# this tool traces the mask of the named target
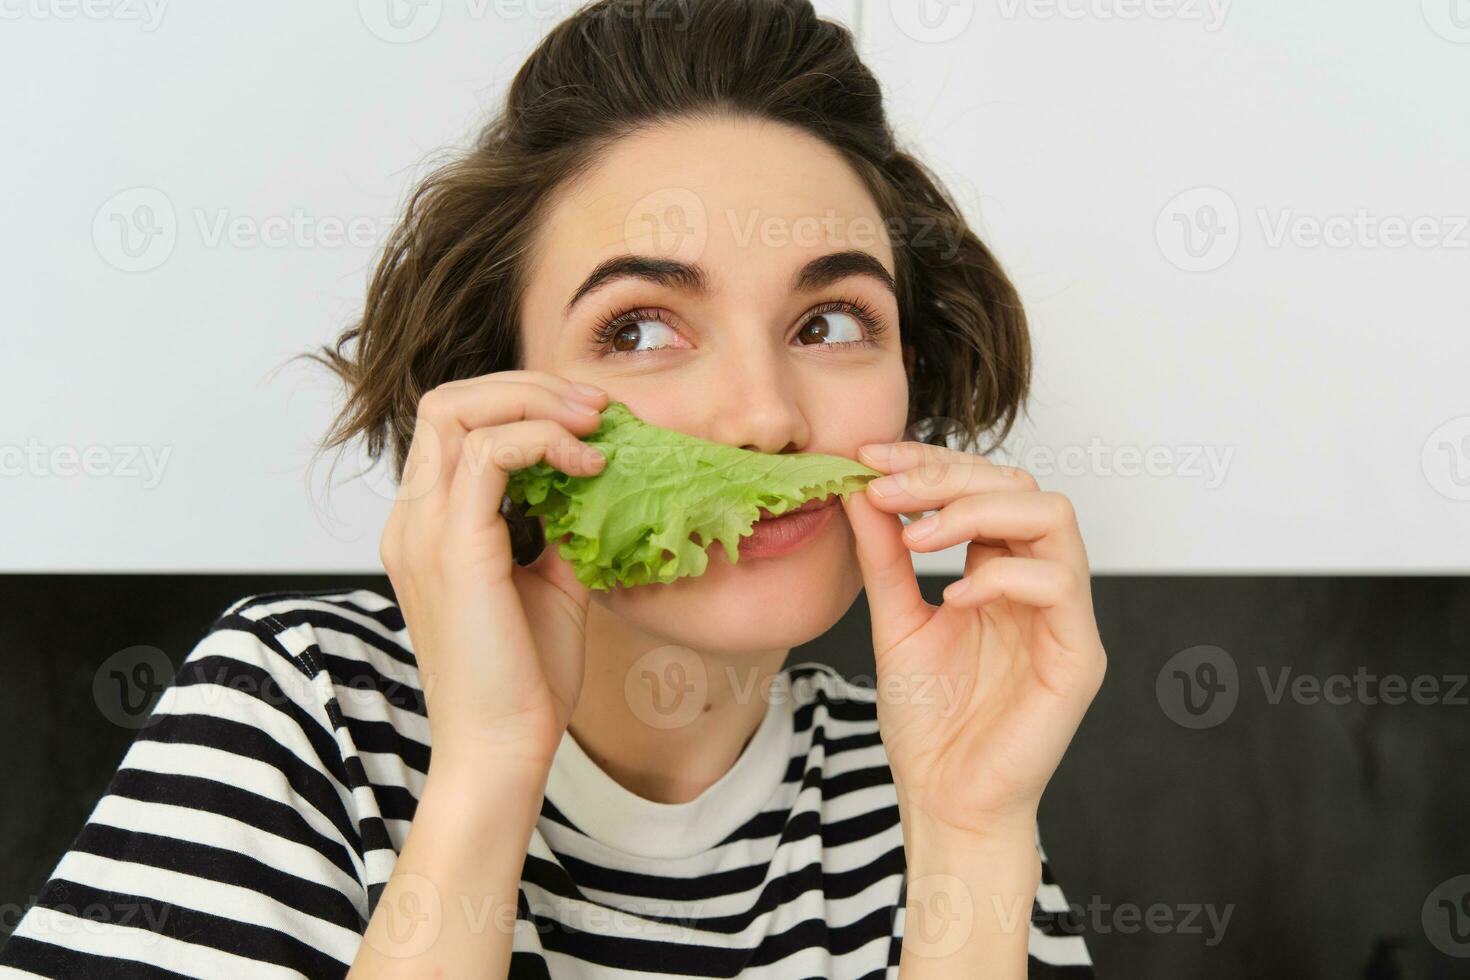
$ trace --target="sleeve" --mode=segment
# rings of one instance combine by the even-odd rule
[[[1028,976],[1033,980],[1081,980],[1096,977],[1082,931],[1082,916],[1076,914],[1069,904],[1056,880],[1042,844],[1038,826],[1036,844],[1041,860],[1041,880],[1033,905],[1028,944]]]
[[[233,603],[214,621],[168,683],[91,813],[0,952],[0,978],[345,977],[366,928],[368,907],[361,844],[343,752],[335,735],[331,680],[314,656],[290,654],[273,619],[243,615],[250,598]]]

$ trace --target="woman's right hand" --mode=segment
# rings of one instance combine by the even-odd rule
[[[546,773],[580,693],[584,662],[585,623],[590,595],[552,541],[535,563],[520,567],[513,559],[510,531],[500,511],[509,473],[543,460],[569,475],[594,475],[605,464],[600,452],[580,439],[596,430],[609,395],[580,392],[565,378],[539,371],[505,371],[440,385],[420,399],[413,438],[395,502],[381,540],[380,557],[394,589],[416,656],[427,708],[433,758],[481,772],[507,766]]]

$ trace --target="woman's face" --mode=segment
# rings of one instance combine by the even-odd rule
[[[537,231],[521,313],[524,367],[598,385],[650,423],[701,438],[764,453],[815,452],[854,458],[861,444],[900,440],[906,424],[907,374],[892,283],[896,266],[877,206],[841,157],[816,138],[782,125],[742,118],[692,121],[645,130],[614,145],[582,180],[559,191]],[[707,573],[669,583],[593,592],[594,600],[644,630],[695,649],[737,651],[790,647],[822,634],[843,615],[862,585],[851,530],[840,505],[820,532],[793,553],[730,562],[722,546],[710,547]],[[606,263],[628,259],[649,260],[642,266],[611,268]]]

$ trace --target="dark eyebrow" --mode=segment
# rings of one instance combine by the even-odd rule
[[[673,260],[652,258],[624,254],[602,262],[590,273],[573,293],[564,310],[564,315],[569,314],[579,301],[592,292],[613,281],[623,279],[639,279],[659,285],[682,289],[701,295],[708,293],[708,280],[700,267]]]
[[[875,280],[890,292],[896,294],[896,286],[893,278],[877,258],[866,252],[858,250],[848,250],[819,257],[809,262],[799,270],[792,283],[793,290],[798,292],[816,290],[853,276],[864,276]]]
[[[566,316],[585,297],[603,286],[620,279],[636,279],[704,295],[709,292],[709,279],[701,267],[674,260],[623,254],[598,264],[573,293],[563,311]],[[793,278],[791,289],[799,292],[816,290],[852,276],[864,276],[875,280],[896,295],[896,286],[893,278],[875,256],[859,250],[848,250],[818,257],[805,264]]]

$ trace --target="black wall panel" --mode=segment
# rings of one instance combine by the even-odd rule
[[[1365,978],[1470,976],[1470,921],[1438,886],[1470,871],[1470,705],[1470,579],[1415,577],[1104,577],[1094,580],[1095,605],[1110,660],[1107,680],[1042,803],[1043,842],[1103,976],[1119,978]],[[93,684],[102,661],[126,648],[151,645],[177,665],[225,604],[256,591],[364,587],[392,594],[383,576],[0,576],[0,656],[4,656],[0,708],[8,737],[0,741],[5,803],[0,809],[0,936],[7,935],[91,810],[135,732],[100,711]],[[873,677],[866,607],[860,598],[843,622],[823,639],[793,651],[792,660],[821,659],[860,679]],[[1215,686],[1218,706],[1197,717],[1181,706],[1185,695],[1205,704],[1203,682]],[[932,602],[949,579],[924,579]]]

